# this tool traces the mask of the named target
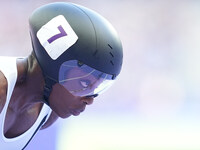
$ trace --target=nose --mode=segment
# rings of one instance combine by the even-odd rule
[[[87,105],[91,105],[93,103],[94,99],[95,98],[89,97],[84,97],[80,100],[83,100],[81,101]]]

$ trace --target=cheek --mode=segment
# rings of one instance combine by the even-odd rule
[[[52,92],[49,98],[49,103],[51,108],[59,117],[63,118],[67,112],[67,108],[66,105],[64,105],[63,101],[59,95],[56,96],[54,93],[55,92]]]
[[[64,118],[69,117],[71,115],[70,110],[74,108],[80,100],[80,98],[78,97],[73,96],[70,92],[69,92],[62,86],[58,84],[56,85],[54,85],[51,93],[49,98],[49,102],[50,106],[52,109],[59,117]]]
[[[57,86],[53,86],[53,88],[49,98],[49,103],[52,110],[59,116],[63,118],[64,115],[68,113],[68,106],[65,102],[66,96],[64,96],[64,92],[63,90],[59,88],[60,89],[56,89],[58,88]]]

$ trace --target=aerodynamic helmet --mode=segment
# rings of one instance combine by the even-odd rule
[[[68,91],[77,96],[89,96],[91,95],[96,96],[105,89],[108,88],[119,74],[121,69],[123,56],[122,45],[120,40],[115,30],[109,22],[97,13],[85,7],[71,3],[61,2],[51,3],[38,8],[32,14],[29,19],[31,39],[32,39],[33,51],[42,70],[45,79],[44,98],[46,103],[48,104],[48,100],[52,87],[55,83],[59,83],[65,87]]]

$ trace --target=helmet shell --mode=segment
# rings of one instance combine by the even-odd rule
[[[121,42],[115,30],[109,22],[104,18],[95,12],[89,9],[82,6],[71,3],[58,2],[45,5],[35,10],[29,18],[30,30],[32,40],[33,50],[36,56],[38,62],[43,72],[44,76],[58,81],[58,76],[60,67],[65,61],[70,60],[77,60],[95,69],[108,74],[113,75],[115,78],[120,72],[122,64],[123,55]],[[63,15],[70,25],[78,37],[78,40],[60,56],[54,60],[48,55],[44,48],[40,43],[37,37],[37,32],[46,24],[53,18],[60,15]]]

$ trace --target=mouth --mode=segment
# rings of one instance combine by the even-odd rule
[[[81,114],[80,113],[84,111],[84,109],[82,110],[71,110],[70,112],[73,116],[77,116]]]

